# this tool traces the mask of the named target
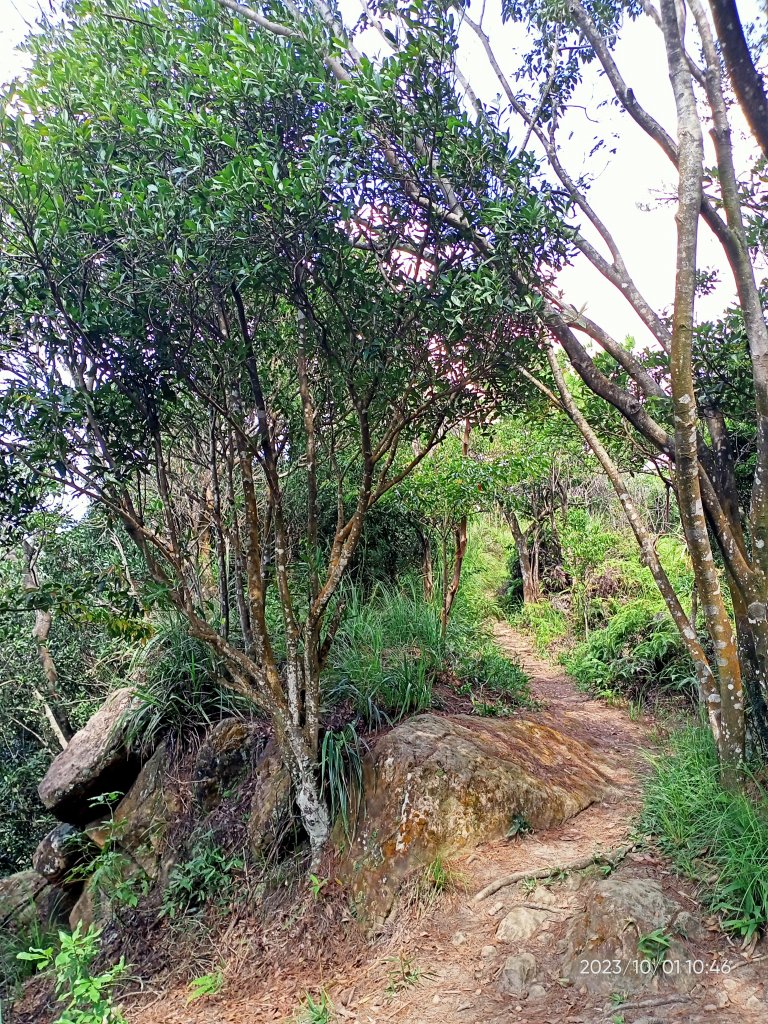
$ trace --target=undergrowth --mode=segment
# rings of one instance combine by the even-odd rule
[[[567,670],[581,688],[604,698],[616,693],[633,698],[646,697],[651,689],[689,696],[695,689],[695,677],[693,665],[677,629],[659,600],[640,598],[621,607],[604,628],[596,630],[563,659]]]
[[[226,906],[233,897],[236,877],[242,872],[244,865],[243,857],[229,855],[215,843],[210,835],[202,835],[193,847],[189,857],[171,870],[163,896],[161,915],[172,920],[200,913],[209,905]]]
[[[768,925],[768,797],[754,779],[750,781],[755,790],[751,795],[729,792],[722,788],[715,745],[709,730],[703,727],[689,727],[673,735],[669,748],[653,759],[653,772],[647,784],[642,822],[645,829],[656,837],[661,849],[671,857],[676,867],[686,875],[701,882],[701,895],[711,910],[721,916],[723,928],[741,935],[747,940]]]
[[[434,706],[434,683],[439,674],[446,673],[458,680],[462,692],[476,699],[479,713],[505,714],[529,701],[528,678],[520,667],[498,651],[490,635],[481,593],[486,593],[481,570],[469,563],[444,636],[441,632],[439,603],[425,600],[420,579],[406,578],[398,586],[378,583],[367,596],[357,588],[348,587],[344,620],[332,647],[324,683],[324,705],[330,709],[346,703],[372,729]]]
[[[135,656],[131,674],[141,682],[134,690],[139,700],[136,708],[129,712],[127,728],[129,742],[148,751],[153,750],[165,735],[179,736],[196,728],[204,728],[225,717],[246,715],[254,710],[252,704],[225,686],[220,662],[208,646],[191,636],[181,619],[172,613],[166,613],[155,625],[153,635]]]
[[[124,959],[98,974],[92,969],[100,951],[100,930],[91,925],[84,932],[80,921],[72,933],[58,931],[58,944],[44,947],[33,947],[17,955],[20,961],[33,965],[40,971],[53,970],[57,1002],[65,1007],[54,1024],[127,1024],[119,1007],[115,1005],[115,986],[127,974],[127,966]]]
[[[536,649],[542,653],[547,653],[553,645],[562,642],[568,635],[570,629],[568,619],[565,613],[553,607],[547,599],[536,603],[525,605],[518,605],[515,609],[508,612],[508,620],[512,626],[522,629],[532,637]]]
[[[46,927],[36,920],[26,924],[16,925],[11,929],[6,922],[0,932],[0,1022],[4,1019],[2,1015],[5,1000],[12,1002],[20,993],[22,984],[35,972],[35,962],[18,955],[25,954],[32,948],[54,947],[57,942],[57,929],[52,926]]]

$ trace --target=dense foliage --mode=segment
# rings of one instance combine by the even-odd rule
[[[49,762],[115,687],[130,682],[139,697],[128,738],[144,756],[164,740],[182,754],[222,717],[258,718],[290,777],[289,837],[317,866],[339,821],[348,839],[359,808],[364,752],[377,731],[431,708],[500,718],[532,704],[527,674],[493,643],[492,620],[506,615],[592,694],[637,707],[654,698],[707,719],[712,739],[689,731],[656,763],[646,822],[686,872],[717,871],[711,905],[748,938],[766,924],[764,797],[748,766],[768,752],[768,329],[765,314],[765,90],[748,48],[736,62],[713,2],[714,31],[698,0],[681,4],[500,2],[493,11],[500,37],[516,24],[521,40],[514,65],[501,66],[484,10],[443,0],[373,0],[358,18],[320,0],[235,4],[227,0],[69,0],[26,41],[29,68],[0,95],[0,849],[0,871],[20,869],[50,822],[34,791]],[[677,186],[673,308],[658,310],[633,280],[612,228],[591,205],[590,184],[610,140],[598,137],[577,174],[567,168],[572,118],[596,77],[669,161]],[[660,35],[675,100],[676,130],[670,134],[623,81],[616,54],[628,27],[643,17]],[[249,865],[204,838],[169,874],[162,914],[170,919],[203,913]],[[33,955],[85,995],[85,1009],[64,994],[65,1015],[120,1020],[111,995],[120,971],[91,974],[99,936],[78,931]],[[578,255],[618,291],[648,342],[617,339],[561,290],[561,271]],[[696,301],[713,291],[718,273],[697,265],[699,221],[705,221],[737,286],[718,318],[696,318]],[[729,142],[732,113],[742,113],[764,155],[743,157]],[[468,35],[477,48],[477,83],[462,71]],[[703,127],[713,127],[715,167],[704,167]],[[134,908],[143,879],[116,893]],[[98,870],[109,877],[114,850],[106,842]]]

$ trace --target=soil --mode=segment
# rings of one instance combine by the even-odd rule
[[[256,1024],[292,1020],[354,1022],[361,1024],[571,1024],[681,1022],[724,1024],[764,1024],[768,1019],[768,953],[764,943],[748,951],[722,934],[697,901],[695,889],[674,872],[661,856],[646,848],[628,853],[614,873],[615,878],[650,878],[703,925],[700,939],[688,943],[688,952],[704,966],[696,985],[688,994],[649,978],[648,991],[633,995],[620,1004],[621,985],[607,998],[563,977],[563,958],[569,924],[588,898],[590,877],[601,877],[599,867],[569,874],[536,888],[511,884],[479,903],[474,897],[484,886],[510,873],[560,867],[590,855],[610,852],[632,843],[656,722],[648,718],[632,721],[625,710],[586,697],[559,669],[534,653],[528,638],[499,623],[496,636],[500,647],[520,662],[529,674],[539,709],[531,717],[589,744],[609,766],[613,795],[551,831],[488,843],[449,863],[455,886],[431,902],[413,896],[379,936],[367,939],[350,918],[346,904],[331,882],[296,929],[286,921],[267,944],[255,944],[249,931],[227,936],[218,949],[226,980],[220,993],[189,1003],[187,985],[161,991],[137,993],[123,1002],[129,1024]],[[525,904],[547,908],[550,921],[526,943],[509,946],[495,937],[499,922],[511,908]],[[508,956],[531,952],[541,986],[526,998],[505,995],[499,984]],[[302,1002],[308,992],[316,996],[324,988],[334,1008],[327,1018],[302,1016]]]

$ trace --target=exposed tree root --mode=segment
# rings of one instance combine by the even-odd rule
[[[585,869],[594,864],[605,864],[614,867],[619,863],[634,849],[636,844],[630,844],[608,853],[597,853],[560,865],[528,871],[521,871],[503,877],[494,881],[479,891],[474,898],[474,902],[479,902],[503,888],[509,886],[525,879],[538,879],[550,877],[556,874]]]

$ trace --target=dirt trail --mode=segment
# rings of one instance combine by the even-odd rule
[[[362,1024],[502,1024],[516,1020],[528,1024],[660,1024],[668,1021],[701,1024],[763,1024],[768,1018],[768,958],[760,959],[760,946],[751,963],[717,930],[709,930],[693,891],[663,861],[646,852],[631,852],[614,874],[618,878],[651,879],[690,909],[692,918],[705,924],[692,951],[707,967],[692,992],[685,994],[664,987],[634,995],[620,1007],[605,993],[597,995],[578,983],[560,978],[569,920],[584,912],[583,871],[549,887],[508,886],[480,903],[473,897],[485,885],[509,873],[563,865],[590,854],[613,850],[628,842],[640,803],[651,722],[631,722],[625,711],[597,702],[578,692],[562,671],[535,654],[528,639],[501,623],[495,628],[499,646],[522,663],[532,680],[533,693],[542,706],[531,717],[588,743],[608,766],[614,793],[556,829],[514,840],[490,842],[451,863],[464,882],[458,892],[441,898],[428,912],[401,914],[392,930],[364,949],[352,963],[339,964],[322,978],[305,976],[292,980],[292,1005],[274,979],[271,993],[262,978],[251,992],[233,981],[220,995],[186,1007],[181,992],[164,994],[161,1004],[128,1012],[130,1024],[227,1024],[254,1024],[303,1018],[286,1017],[287,1005],[298,1006],[300,993],[323,984],[333,1002],[335,1015],[329,1020]],[[499,922],[512,908],[524,905],[551,908],[546,926],[523,944],[508,944],[496,938]],[[522,952],[532,953],[542,987],[526,999],[503,994],[499,984],[508,956]]]

